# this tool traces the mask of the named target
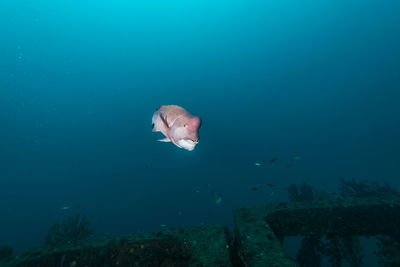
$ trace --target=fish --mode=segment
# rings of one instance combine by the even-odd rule
[[[267,184],[266,185],[266,186],[271,187],[275,187],[277,185],[269,183]]]
[[[295,156],[291,159],[294,161],[301,159],[300,158],[300,156]]]
[[[272,158],[271,160],[270,158],[270,163],[272,163],[278,160],[277,158]]]
[[[215,201],[216,204],[220,204],[222,201],[222,194],[218,192],[214,191],[212,193],[214,197]]]
[[[254,165],[257,166],[261,166],[261,163],[257,162],[255,162]]]
[[[255,186],[250,189],[253,191],[258,191],[259,190],[259,186]]]
[[[152,118],[152,122],[153,132],[160,132],[166,137],[157,141],[164,142],[172,142],[175,146],[189,151],[193,151],[199,142],[199,130],[201,126],[202,122],[201,118],[197,116],[193,116],[183,108],[179,106],[175,105],[161,105],[154,113]]]

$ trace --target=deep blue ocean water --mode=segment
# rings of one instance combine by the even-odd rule
[[[48,228],[55,222],[76,214],[85,214],[92,223],[98,236],[161,230],[164,226],[173,227],[218,224],[233,225],[232,210],[234,206],[287,201],[287,186],[306,182],[319,190],[336,191],[340,178],[385,181],[400,190],[400,15],[400,1],[210,1],[157,0],[143,1],[53,1],[1,0],[0,7],[0,244],[9,244],[18,251],[43,244]],[[168,143],[157,142],[163,135],[151,132],[151,118],[156,107],[170,104],[180,105],[203,119],[199,145],[191,153]],[[223,197],[217,205],[214,191]]]

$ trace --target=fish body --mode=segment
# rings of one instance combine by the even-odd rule
[[[171,142],[177,146],[186,150],[191,151],[195,148],[199,141],[199,134],[198,132],[201,125],[201,121],[200,117],[193,116],[183,108],[179,106],[175,105],[162,105],[159,109],[155,111],[152,118],[153,132],[160,132],[164,134],[165,138],[158,141],[167,142]]]
[[[300,156],[295,156],[291,159],[294,161],[301,159],[300,158]]]

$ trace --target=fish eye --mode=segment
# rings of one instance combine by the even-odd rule
[[[184,127],[187,127],[187,124],[184,124]]]

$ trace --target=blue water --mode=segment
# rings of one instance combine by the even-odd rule
[[[0,243],[10,245],[18,251],[43,244],[48,228],[55,222],[75,214],[86,214],[98,236],[161,230],[163,224],[172,227],[218,224],[233,225],[232,210],[234,206],[287,201],[287,186],[307,182],[319,190],[336,191],[340,178],[386,181],[399,190],[400,134],[400,1],[221,1],[201,0],[99,1],[1,0],[0,8]],[[168,143],[156,142],[163,136],[151,132],[151,117],[157,106],[178,104],[203,120],[199,145],[191,153]],[[222,203],[216,204],[214,191],[222,195]],[[250,190],[259,185],[259,191]]]

